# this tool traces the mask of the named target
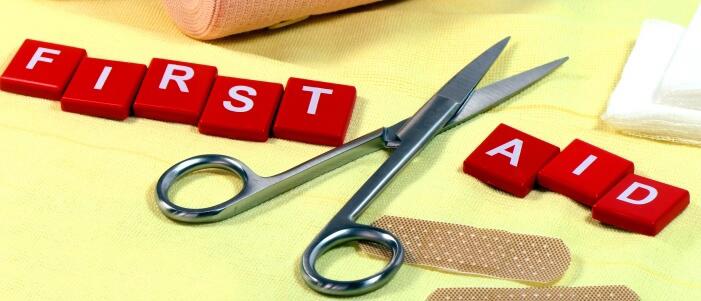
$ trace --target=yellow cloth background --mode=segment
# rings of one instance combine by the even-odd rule
[[[513,42],[488,75],[485,84],[567,54],[572,58],[561,69],[508,103],[437,138],[362,215],[360,222],[369,223],[385,214],[465,224],[562,238],[572,250],[573,262],[565,277],[556,285],[626,284],[647,300],[701,300],[700,188],[701,149],[620,135],[606,128],[599,119],[644,18],[657,18],[686,24],[697,6],[696,1],[518,1],[410,0],[370,6],[339,15],[315,17],[292,27],[237,36],[210,43],[194,41],[179,33],[156,1],[128,0],[3,0],[0,5],[0,66],[3,70],[23,40],[30,38],[86,48],[90,56],[147,63],[153,56],[213,65],[224,75],[284,83],[288,77],[295,76],[356,85],[359,95],[348,139],[409,116],[456,71],[492,43],[510,34]],[[235,155],[264,175],[279,172],[320,153],[328,148],[274,139],[262,144],[199,135],[194,127],[135,118],[120,122],[61,112],[58,102],[0,92],[0,293],[3,300],[308,300],[325,298],[306,287],[299,276],[299,257],[307,244],[387,155],[378,151],[225,222],[197,226],[177,224],[164,217],[154,205],[154,184],[164,169],[183,158],[207,152]],[[591,219],[589,210],[556,193],[535,191],[522,200],[494,190],[459,171],[463,160],[501,121],[562,147],[577,137],[633,160],[639,174],[689,189],[693,203],[657,237],[647,237],[605,227]],[[460,286],[521,287],[524,283],[447,273],[406,265],[387,287],[360,298],[380,300],[424,300],[435,288]],[[213,178],[192,177],[175,192],[183,205],[206,205],[232,194],[238,181],[219,175]],[[330,253],[320,264],[327,275],[349,279],[381,268],[384,262],[355,254],[352,246]]]

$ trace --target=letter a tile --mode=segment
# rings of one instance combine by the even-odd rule
[[[485,183],[519,197],[525,197],[533,188],[537,173],[548,161],[559,153],[559,148],[551,144],[501,123],[470,155],[463,163],[463,171]]]

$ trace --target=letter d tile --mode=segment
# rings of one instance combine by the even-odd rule
[[[592,211],[593,218],[610,225],[626,230],[653,236],[657,234],[688,206],[690,197],[689,192],[683,189],[629,173],[593,206]]]

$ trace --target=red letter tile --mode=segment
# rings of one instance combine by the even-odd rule
[[[632,173],[634,169],[634,163],[583,141],[577,139],[572,142],[557,156],[550,161],[538,174],[538,181],[540,185],[555,192],[560,193],[588,206],[592,206],[599,199],[621,179],[628,174]]]
[[[290,78],[287,84],[281,105],[275,122],[273,131],[275,136],[280,138],[316,144],[335,146],[341,145],[344,141],[345,135],[348,128],[356,98],[356,89],[352,86],[321,82],[295,78]]]
[[[624,178],[595,204],[592,211],[593,218],[605,223],[630,231],[653,236],[658,233],[688,206],[690,197],[689,191],[636,175],[630,174]]]
[[[85,58],[81,63],[61,100],[61,107],[65,111],[119,120],[125,120],[129,115],[132,103],[146,71],[146,65],[90,58]]]
[[[226,77],[218,77],[210,94],[209,99],[200,119],[198,127],[201,133],[238,139],[257,141],[266,141],[269,136],[272,121],[283,92],[282,84]]]
[[[26,39],[0,78],[0,90],[31,96],[57,100],[60,99],[77,66],[86,55],[86,51],[83,49]]]
[[[463,171],[490,185],[519,197],[525,197],[533,188],[537,173],[548,161],[559,153],[559,148],[553,145],[503,124],[500,124],[477,148],[464,162]]]
[[[153,58],[151,62],[134,104],[134,112],[136,116],[165,121],[196,125],[217,73],[217,68],[210,66]]]

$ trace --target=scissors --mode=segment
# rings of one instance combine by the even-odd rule
[[[192,157],[176,164],[164,172],[156,184],[157,204],[161,211],[170,219],[190,223],[204,223],[224,220],[256,206],[308,181],[368,154],[381,149],[393,149],[392,154],[362,186],[311,242],[302,255],[301,272],[306,283],[313,289],[324,294],[342,296],[363,294],[383,287],[395,274],[403,263],[404,251],[400,242],[394,235],[382,229],[354,222],[362,212],[404,166],[414,158],[435,135],[461,123],[501,103],[546,76],[566,61],[567,56],[502,80],[476,91],[475,88],[509,42],[508,37],[489,48],[460,71],[449,81],[412,116],[392,126],[376,130],[281,173],[267,177],[259,176],[240,160],[223,155],[211,154]],[[317,259],[330,249],[352,241],[367,241],[390,249],[393,254],[388,264],[378,273],[362,279],[347,281],[329,279],[318,273],[315,266]],[[195,171],[208,168],[223,169],[238,175],[243,181],[243,188],[236,196],[220,204],[205,208],[186,208],[173,204],[168,195],[169,188],[181,178]]]

